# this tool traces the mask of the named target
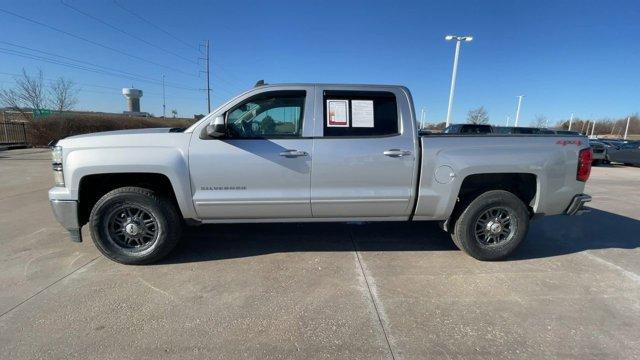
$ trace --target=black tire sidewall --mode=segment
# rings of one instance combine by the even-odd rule
[[[520,244],[526,235],[528,230],[529,220],[529,213],[523,202],[516,196],[508,191],[500,190],[493,190],[484,193],[472,201],[463,212],[456,223],[454,231],[455,243],[464,251],[473,257],[480,260],[499,260],[503,259],[512,253]],[[478,216],[488,209],[497,206],[507,208],[516,216],[516,231],[511,239],[502,242],[494,245],[483,245],[476,240],[474,232],[475,222]]]
[[[103,196],[95,205],[90,216],[90,227],[92,238],[97,248],[106,256],[115,261],[126,264],[146,264],[157,260],[168,253],[175,245],[175,236],[180,236],[175,231],[175,221],[170,221],[171,214],[172,206],[166,200],[156,197],[151,191],[140,188],[138,189],[117,189]],[[133,205],[146,209],[157,221],[158,233],[152,245],[141,251],[133,251],[119,246],[110,239],[106,225],[108,214],[115,208],[127,204]]]

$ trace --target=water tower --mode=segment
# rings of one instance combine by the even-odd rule
[[[129,88],[123,88],[122,91],[123,96],[127,99],[128,108],[128,112],[139,113],[140,111],[140,99],[143,95],[143,91],[139,89]]]

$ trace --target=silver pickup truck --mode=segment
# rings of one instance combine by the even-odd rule
[[[526,236],[530,219],[537,215],[579,214],[590,197],[582,193],[590,171],[592,154],[586,137],[551,135],[421,135],[417,128],[412,98],[407,88],[400,86],[308,84],[260,85],[232,99],[187,129],[148,129],[107,132],[69,137],[57,142],[52,154],[55,185],[48,193],[55,217],[70,233],[73,241],[81,241],[81,227],[88,222],[94,243],[103,254],[115,261],[130,264],[151,263],[168,254],[181,238],[181,226],[206,223],[391,221],[439,221],[458,247],[477,259],[494,260],[506,258]]]

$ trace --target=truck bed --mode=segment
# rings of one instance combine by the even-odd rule
[[[510,174],[524,174],[535,180],[535,193],[528,205],[536,213],[551,215],[563,213],[576,193],[583,193],[585,183],[576,180],[576,172],[566,169],[577,169],[579,151],[589,146],[587,137],[560,135],[476,135],[443,134],[419,136],[421,151],[420,174],[414,220],[446,220],[452,212],[464,181],[472,181],[475,174],[488,174],[483,176]]]

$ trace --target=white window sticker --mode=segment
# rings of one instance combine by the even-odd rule
[[[349,117],[348,100],[327,100],[327,127],[349,127]]]
[[[363,127],[370,128],[374,127],[374,109],[372,100],[351,100],[352,108],[352,127]]]

